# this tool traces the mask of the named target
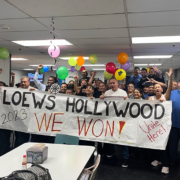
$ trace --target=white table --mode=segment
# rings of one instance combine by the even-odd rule
[[[54,144],[46,144],[48,147],[48,158],[42,165],[43,167],[48,168],[52,178],[52,180],[76,180],[79,176],[92,154],[95,148],[91,146],[78,146],[74,145]],[[0,177],[6,176],[10,174],[12,172],[16,170],[21,170],[22,168],[22,163],[23,155],[25,155],[27,149],[37,143],[26,143],[4,155],[0,157]],[[28,164],[28,167],[30,167],[30,164]]]

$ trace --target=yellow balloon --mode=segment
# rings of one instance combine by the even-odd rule
[[[123,80],[126,76],[126,71],[122,69],[118,69],[115,73],[115,78],[118,80]]]
[[[80,67],[77,63],[75,66],[76,70],[80,70],[81,66]]]
[[[147,69],[147,73],[149,73],[149,68],[145,68]]]
[[[104,77],[107,79],[111,79],[113,75],[113,74],[108,73],[105,69],[104,73]]]

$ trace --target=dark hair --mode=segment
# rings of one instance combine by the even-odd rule
[[[154,70],[154,68],[151,67],[149,68]]]
[[[72,80],[70,80],[69,83],[72,81],[74,84],[74,81]]]
[[[5,82],[0,81],[0,83],[2,83],[4,87],[8,87]]]
[[[137,90],[141,93],[139,94],[142,94],[142,90],[139,88],[135,88],[134,91]]]
[[[51,78],[55,79],[54,80],[54,83],[58,82],[57,78],[53,76],[48,77]]]
[[[81,86],[81,89],[86,89],[87,86],[85,84],[82,88]]]
[[[17,87],[18,89],[21,85],[21,83],[18,83],[14,85]]]
[[[69,88],[67,88],[66,91],[68,90],[72,90],[71,91],[73,94],[73,89]]]
[[[87,80],[86,79],[82,79],[81,82],[82,84],[82,81],[86,81],[87,84]]]
[[[127,85],[128,87],[130,83],[131,84],[135,87],[135,83],[132,81],[130,81]]]
[[[67,89],[74,89],[74,84],[68,84],[67,87]]]
[[[66,83],[62,83],[61,86],[64,84],[67,86],[67,84]]]
[[[143,70],[147,72],[147,69],[146,68],[142,68],[141,71],[143,71]]]
[[[91,85],[87,85],[86,88],[89,87],[91,87],[94,91],[94,87]]]
[[[138,67],[134,67],[134,69],[136,69],[140,70],[140,68]]]

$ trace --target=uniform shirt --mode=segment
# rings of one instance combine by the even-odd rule
[[[142,77],[140,74],[136,77],[134,75],[130,77],[128,83],[132,81],[134,82],[135,86],[135,88],[139,88],[139,83]]]
[[[127,91],[125,91],[121,89],[115,90],[117,91],[112,91],[112,89],[108,90],[107,90],[104,95],[106,97],[111,96],[120,97],[124,97],[128,96],[126,92]]]
[[[176,90],[171,91],[171,95],[170,99],[172,102],[172,127],[180,128],[180,92],[177,88]]]

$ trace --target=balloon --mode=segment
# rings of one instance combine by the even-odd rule
[[[117,67],[113,74],[115,77],[115,72],[119,69]]]
[[[145,68],[147,69],[147,73],[149,73],[149,68]]]
[[[71,69],[70,67],[71,72],[75,72],[76,70],[75,66],[71,66]]]
[[[77,65],[82,66],[85,62],[84,58],[80,56],[77,60]]]
[[[59,56],[60,52],[60,48],[56,45],[52,45],[48,48],[48,52],[51,57],[56,58]]]
[[[97,56],[95,54],[91,54],[89,57],[89,62],[92,64],[96,64],[97,62]]]
[[[125,53],[123,52],[119,54],[117,58],[119,63],[121,64],[125,64],[128,60],[128,55]]]
[[[80,70],[81,66],[80,66],[76,64],[75,68],[76,68],[77,71]]]
[[[125,70],[125,71],[129,70],[130,66],[130,62],[128,60],[125,64],[122,64],[121,63],[120,68]]]
[[[69,65],[71,66],[75,66],[77,62],[76,61],[75,59],[71,57],[68,61]]]
[[[0,59],[4,59],[4,60],[8,58],[9,56],[9,52],[6,48],[2,47],[0,47]]]
[[[113,75],[109,73],[105,70],[104,73],[104,77],[107,79],[111,79]]]
[[[110,62],[106,64],[106,71],[111,74],[113,74],[116,70],[116,65],[114,63]]]
[[[115,73],[115,78],[118,80],[123,80],[126,76],[126,71],[122,69],[118,69]]]
[[[48,72],[49,71],[49,67],[48,66],[44,66],[43,68],[44,72]]]
[[[58,68],[57,73],[58,78],[62,80],[66,79],[66,78],[68,75],[68,71],[66,67],[62,66]]]
[[[86,70],[84,66],[83,65],[80,69],[81,73],[83,70]]]
[[[42,74],[44,73],[44,72],[43,68],[42,68],[38,71]]]

